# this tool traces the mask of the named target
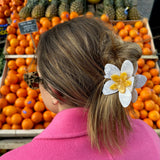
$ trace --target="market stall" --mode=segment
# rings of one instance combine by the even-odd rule
[[[65,0],[61,0],[60,3],[56,0],[49,1],[45,0],[30,0],[26,1],[4,0],[0,5],[0,25],[7,25],[6,29],[7,35],[5,39],[5,44],[3,53],[5,58],[5,63],[1,80],[0,93],[0,149],[13,149],[29,142],[46,128],[55,116],[55,114],[48,110],[44,104],[39,89],[34,90],[30,88],[24,80],[23,75],[28,72],[31,73],[36,71],[36,60],[35,51],[39,41],[40,35],[54,26],[82,15],[85,15],[89,17],[96,17],[101,20],[119,37],[124,41],[136,43],[142,48],[142,55],[138,62],[138,69],[137,74],[141,74],[147,77],[147,81],[144,87],[137,89],[138,95],[138,100],[133,104],[134,112],[130,110],[130,116],[133,118],[141,119],[153,128],[160,137],[160,96],[159,98],[160,90],[160,81],[157,51],[154,45],[153,38],[147,18],[141,17],[135,5],[135,2],[126,0],[106,0],[102,1],[96,0],[87,0],[89,1],[77,0],[71,1]],[[19,27],[19,23],[27,22],[31,22],[33,19],[36,20],[37,31],[27,32],[23,34]]]

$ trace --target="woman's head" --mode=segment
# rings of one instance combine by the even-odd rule
[[[109,96],[104,96],[102,93],[102,89],[105,82],[104,75],[104,68],[105,64],[110,63],[115,65],[120,68],[124,60],[128,59],[135,65],[137,60],[141,55],[141,50],[136,44],[124,42],[121,40],[101,22],[92,18],[80,17],[56,26],[43,34],[40,40],[37,51],[38,57],[38,68],[42,78],[44,88],[54,97],[65,103],[76,107],[79,106],[87,107],[89,109],[88,118],[88,123],[89,133],[92,141],[98,142],[98,137],[104,137],[99,132],[103,126],[104,134],[111,134],[106,129],[106,124],[112,128],[110,129],[116,133],[115,126],[120,130],[119,124],[123,123],[124,126],[129,126],[125,112],[120,103],[118,98],[117,93]],[[109,120],[117,124],[109,124]],[[118,122],[116,122],[116,118],[120,118]]]

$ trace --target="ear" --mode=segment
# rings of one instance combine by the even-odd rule
[[[52,101],[53,105],[55,105],[59,103],[59,101],[55,98],[53,96]]]

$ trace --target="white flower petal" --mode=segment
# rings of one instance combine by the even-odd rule
[[[145,76],[141,75],[136,75],[135,77],[134,88],[140,88],[146,83],[147,79]]]
[[[128,80],[132,81],[132,84],[131,85],[126,88],[128,88],[130,92],[132,92],[134,84],[134,77],[130,77]]]
[[[112,90],[111,91],[110,86],[115,83],[114,81],[111,80],[107,81],[104,85],[103,90],[102,88],[102,93],[105,95],[109,95],[117,92],[119,90]]]
[[[133,75],[136,75],[138,68],[138,64],[136,62],[136,64]]]
[[[120,71],[119,68],[112,64],[106,64],[104,69],[105,75],[104,77],[106,78],[110,78],[111,76],[111,75],[115,74],[120,75]]]
[[[126,92],[123,94],[119,92],[119,99],[123,107],[126,107],[124,108],[128,107],[131,101],[132,97],[131,92],[130,93],[129,89],[126,88]]]
[[[122,65],[121,69],[121,73],[126,72],[129,78],[130,77],[133,75],[134,68],[132,62],[128,60],[125,60]]]
[[[138,95],[137,91],[136,90],[135,88],[132,93],[132,101],[133,103],[137,101]]]

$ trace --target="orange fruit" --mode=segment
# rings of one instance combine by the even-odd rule
[[[47,31],[48,31],[48,29],[44,27],[41,27],[39,30],[40,35],[41,34]]]
[[[32,63],[32,64],[29,65],[27,69],[28,69],[28,72],[33,72],[37,71],[37,65]]]
[[[10,16],[11,20],[16,19],[20,19],[20,17],[18,13],[17,12],[13,12]]]
[[[20,66],[25,65],[25,59],[23,58],[17,58],[16,61],[15,61],[17,66],[20,67]]]
[[[146,43],[145,42],[144,47],[147,48],[151,49],[151,44],[150,43]]]
[[[138,29],[142,28],[143,26],[143,22],[142,21],[139,21],[135,22],[134,26]]]
[[[20,66],[17,70],[17,71],[19,74],[23,74],[27,72],[27,67],[24,65]]]
[[[42,93],[39,93],[38,98],[39,101],[43,102],[43,100],[41,94]]]
[[[160,109],[158,104],[155,104],[155,109],[154,110],[158,111],[159,114]]]
[[[9,93],[10,93],[10,88],[6,85],[2,85],[0,89],[0,93],[5,96],[6,95]]]
[[[24,105],[25,103],[25,107],[29,107],[32,108],[33,107],[35,103],[35,99],[31,97],[28,96],[25,100]]]
[[[139,67],[143,67],[145,64],[145,60],[141,58],[139,58],[137,62],[138,66]]]
[[[8,35],[9,34],[16,34],[16,28],[14,28],[14,27],[9,25],[7,28]]]
[[[149,67],[149,68],[153,68],[157,65],[156,64],[153,60],[147,60],[146,63]]]
[[[25,82],[27,81],[22,80],[20,83],[20,87],[26,89],[28,86],[29,85]]]
[[[151,127],[153,127],[153,121],[151,119],[147,118],[143,119],[143,121],[149,125]]]
[[[11,129],[22,129],[20,124],[13,124],[11,127]]]
[[[7,66],[8,64],[8,68],[13,70],[17,69],[16,61],[14,60],[9,60]]]
[[[34,125],[33,121],[31,119],[27,118],[23,120],[21,124],[22,125],[22,129],[32,129]]]
[[[6,119],[6,123],[10,125],[12,124],[11,120],[11,116],[7,116]]]
[[[31,58],[26,58],[26,64],[28,67],[31,63],[35,63],[35,59]]]
[[[60,17],[56,16],[54,17],[53,17],[51,21],[53,22],[51,23],[55,22],[59,22],[60,24]]]
[[[153,90],[157,93],[155,94],[160,94],[160,85],[155,85],[153,88]]]
[[[142,71],[145,72],[149,71],[149,66],[146,64],[144,64],[143,68],[142,66]]]
[[[43,126],[44,124],[44,128],[47,128],[50,123],[51,122],[44,122]]]
[[[149,71],[152,76],[158,76],[159,74],[159,70],[157,68],[153,68],[149,70]]]
[[[128,37],[128,31],[124,29],[121,29],[119,32],[119,36],[122,38],[126,37],[127,35]]]
[[[17,113],[16,113],[11,116],[11,120],[12,124],[20,124],[22,122],[22,118],[21,114]]]
[[[129,32],[130,37],[135,38],[137,35],[138,37],[138,31],[134,29],[131,29]]]
[[[155,76],[152,78],[152,82],[156,85],[159,85],[160,83],[160,77],[159,76]]]
[[[45,110],[45,106],[43,102],[37,101],[34,105],[34,110],[38,112],[43,112]]]
[[[147,82],[145,84],[146,87],[153,88],[154,84],[153,84],[152,80],[147,80]],[[144,73],[145,73],[145,72],[144,71]]]
[[[3,108],[8,105],[8,103],[6,99],[2,97],[1,99],[0,97],[0,108]]]
[[[152,76],[151,75],[149,72],[143,72],[142,75],[143,75],[148,79],[146,80],[150,80]]]
[[[15,104],[13,104],[17,107],[22,108],[26,105],[24,105],[25,99],[24,97],[19,97],[15,100]]]
[[[0,121],[3,123],[7,122],[6,121],[6,116],[2,113],[0,113]]]
[[[41,124],[36,124],[34,128],[35,129],[44,129],[44,126]]]
[[[139,32],[144,35],[148,33],[148,31],[146,27],[141,27],[143,28],[140,28]]]
[[[160,119],[158,120],[157,120],[156,124],[159,129],[160,129]]]
[[[18,39],[14,38],[10,40],[10,46],[15,47],[16,47],[20,44],[19,43]]]
[[[42,26],[43,27],[49,29],[51,27],[51,23],[49,19],[46,19],[41,22]]]
[[[152,95],[151,89],[149,87],[145,87],[145,89],[142,89],[141,94],[140,92],[140,97],[141,97],[143,101],[151,99]]]
[[[18,28],[18,23],[21,21],[18,19],[13,19],[11,24],[10,25],[16,28]]]
[[[151,36],[147,34],[146,34],[142,36],[144,43],[147,43],[151,41]]]
[[[8,54],[12,55],[15,54],[15,47],[9,46],[7,49]]]
[[[3,113],[7,116],[11,116],[16,113],[17,113],[17,110],[15,106],[11,105],[7,106],[3,108]]]
[[[136,42],[141,48],[142,50],[143,48],[143,43],[141,42]]]
[[[21,34],[20,33],[17,37],[18,40],[20,41],[26,38],[26,36]]]
[[[31,39],[29,42],[29,46],[34,48],[33,42],[34,40],[35,47],[39,46],[38,45],[38,41],[34,39],[33,41]]]
[[[52,111],[46,111],[44,112],[43,113],[43,117],[44,121],[49,122],[51,122],[53,118],[51,112]]]
[[[127,23],[124,27],[124,29],[128,31],[128,32],[133,28],[132,25],[128,24]]]
[[[69,16],[69,12],[65,11],[61,13],[60,17],[62,20],[65,19],[69,19],[70,15]]]
[[[15,101],[17,97],[15,93],[8,93],[5,98],[6,98],[6,99],[10,104],[14,104]]]
[[[129,114],[131,117],[131,118],[135,119],[139,119],[140,115],[139,111],[135,109],[134,110],[130,110],[129,113]]]
[[[123,29],[125,26],[124,22],[120,21],[121,22],[118,22],[117,21],[116,26],[118,29],[119,30]]]
[[[4,130],[11,129],[11,126],[8,124],[3,124],[1,129],[6,129]]]
[[[10,84],[16,84],[18,82],[18,78],[16,74],[9,74],[9,76],[8,74],[6,78]]]
[[[34,111],[30,108],[28,107],[24,107],[26,108],[22,109],[21,114],[23,118],[30,118],[33,112]]]
[[[24,47],[24,48],[28,46],[29,46],[29,42],[25,39],[21,39],[23,40],[20,40],[19,45],[20,43],[20,46]]]
[[[142,50],[142,54],[145,55],[152,55],[152,53],[151,49],[144,47]]]
[[[129,36],[125,36],[123,39],[123,41],[130,42],[132,42],[132,38]]]
[[[100,17],[101,20],[106,23],[109,21],[109,16],[106,14],[102,14]]]
[[[29,46],[25,48],[25,52],[27,55],[34,54],[34,48]]]
[[[144,109],[143,108],[140,112],[140,118],[143,119],[147,118],[148,114],[148,112]]]
[[[147,100],[144,102],[145,108],[147,111],[151,111],[154,110],[155,106],[155,102],[152,100]]]
[[[141,88],[135,88],[138,94],[139,95],[141,91]]]
[[[160,116],[159,112],[155,110],[153,110],[148,113],[148,117],[153,121],[155,121],[159,120]]]
[[[133,108],[137,110],[142,110],[144,107],[144,103],[141,101],[137,101],[133,103]]]
[[[30,89],[27,91],[29,97],[34,98],[34,99],[38,97],[38,94],[36,90]]]
[[[34,123],[38,123],[42,122],[43,118],[43,114],[41,112],[37,112],[37,111],[33,113],[31,117],[31,119]]]
[[[17,38],[15,34],[8,34],[7,39],[9,41],[14,38]]]
[[[18,55],[22,55],[26,52],[25,51],[24,47],[21,46],[17,46],[15,50],[16,54]]]
[[[7,75],[11,75],[10,74],[12,75],[15,74],[13,75],[17,74],[16,70],[14,70],[10,69],[9,71],[8,69]]]
[[[27,90],[23,88],[19,88],[16,93],[17,96],[20,97],[26,97],[27,95]]]
[[[70,13],[70,15],[69,19],[73,19],[78,17],[79,16],[78,13],[73,11],[73,12]]]
[[[143,42],[143,40],[141,36],[137,36],[134,38],[134,42],[137,42],[135,43],[139,42]]]
[[[152,99],[156,104],[158,101],[158,95],[154,94],[152,94]]]

